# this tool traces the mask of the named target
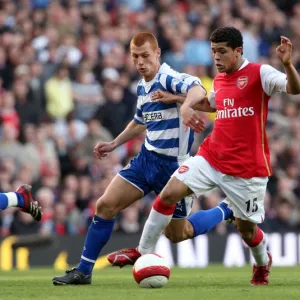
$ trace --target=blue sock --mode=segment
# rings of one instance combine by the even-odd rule
[[[81,258],[80,263],[77,268],[80,271],[86,274],[91,274],[95,263],[101,251],[104,246],[108,241],[111,235],[114,225],[115,219],[109,220],[105,220],[95,215],[88,230]]]
[[[16,196],[17,194],[18,202],[18,207],[23,208],[24,208],[24,200],[23,196],[19,193],[15,192]]]
[[[222,209],[224,213],[224,220],[228,220],[228,219],[233,217],[233,214],[232,210],[228,207],[228,202],[226,201],[227,202],[222,201],[219,205],[218,207]]]
[[[12,192],[8,193],[0,193],[0,210],[3,210],[7,208],[12,206],[16,206],[22,208],[24,208],[24,200],[22,195],[16,192]],[[15,200],[16,199],[14,195],[13,195],[14,193],[17,197],[17,204]]]
[[[8,206],[8,198],[4,193],[0,193],[0,210],[3,210],[7,208]]]
[[[198,211],[189,217],[188,220],[192,225],[194,230],[194,237],[206,233],[216,226],[216,225],[224,220],[226,220],[232,215],[232,211],[229,209],[227,204],[223,202],[219,205],[219,206],[212,209],[206,210],[202,210]]]

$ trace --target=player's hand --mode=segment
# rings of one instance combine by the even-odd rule
[[[204,130],[205,127],[202,119],[199,112],[189,107],[187,107],[183,105],[181,108],[181,114],[183,118],[183,124],[187,126],[194,130],[195,132],[200,133]]]
[[[281,61],[283,65],[287,65],[291,63],[292,55],[292,44],[290,40],[287,37],[281,36],[281,43],[276,49],[276,54],[277,56]]]
[[[155,91],[151,94],[151,100],[154,101],[158,101],[169,104],[172,103],[176,103],[177,101],[175,97],[176,97],[175,95],[165,91],[159,89]]]
[[[93,150],[95,156],[99,159],[101,159],[107,156],[109,152],[111,152],[116,148],[113,142],[98,142],[94,148],[94,152]]]

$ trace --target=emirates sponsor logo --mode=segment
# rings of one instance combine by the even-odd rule
[[[237,108],[226,108],[222,110],[218,110],[216,114],[216,119],[234,118],[237,117],[246,117],[253,116],[254,114],[254,108],[252,107],[239,107]]]
[[[248,77],[246,76],[242,76],[238,78],[236,82],[238,88],[240,89],[244,89],[246,86],[248,82]]]
[[[238,117],[246,117],[253,116],[254,114],[254,107],[234,107],[235,105],[235,99],[231,98],[225,98],[224,100],[223,98],[223,103],[224,109],[218,110],[217,109],[216,118],[217,119],[233,118]]]

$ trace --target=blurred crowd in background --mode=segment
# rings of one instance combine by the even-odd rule
[[[150,31],[157,36],[162,52],[162,60],[177,70],[198,76],[207,90],[211,90],[213,78],[216,74],[211,55],[209,38],[211,31],[220,26],[234,26],[242,31],[244,39],[244,55],[250,62],[267,63],[282,71],[279,60],[275,57],[275,49],[280,41],[280,34],[289,37],[293,43],[293,61],[299,72],[300,68],[300,3],[295,0],[201,0],[176,1],[172,0],[60,0],[0,0],[0,11],[0,192],[14,191],[21,183],[32,184],[35,198],[43,208],[44,214],[42,222],[38,223],[18,209],[9,209],[1,212],[1,235],[38,233],[63,235],[72,234],[84,234],[94,213],[95,203],[115,175],[138,153],[143,142],[142,136],[120,147],[101,161],[94,158],[93,149],[98,141],[112,141],[124,128],[134,115],[136,102],[136,85],[140,77],[132,63],[129,51],[129,43],[132,36],[141,31]],[[300,97],[276,95],[271,99],[267,130],[274,174],[270,179],[266,199],[266,219],[263,226],[266,231],[280,231],[297,230],[300,226]],[[128,233],[140,231],[151,207],[155,194],[149,194],[118,215],[115,229]],[[224,196],[219,190],[215,190],[195,201],[193,210],[206,209],[216,206]],[[194,153],[203,139],[210,133],[214,123],[214,115],[203,114],[206,124],[206,131],[196,137],[192,152]],[[223,234],[232,229],[223,224],[217,227],[216,232]]]

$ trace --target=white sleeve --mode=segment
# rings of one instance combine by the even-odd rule
[[[208,100],[211,108],[212,108],[216,109],[215,97],[215,93],[214,88],[212,88],[209,95],[208,96]]]
[[[260,75],[263,89],[267,95],[271,96],[272,95],[276,93],[286,93],[287,78],[286,74],[279,71],[269,65],[263,64],[260,69]]]

